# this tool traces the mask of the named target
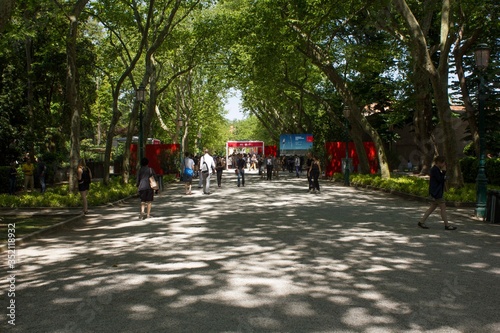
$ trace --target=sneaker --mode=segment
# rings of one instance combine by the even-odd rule
[[[449,225],[446,225],[445,228],[445,230],[456,230],[457,228],[457,227]]]

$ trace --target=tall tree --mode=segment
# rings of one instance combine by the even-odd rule
[[[441,0],[439,10],[430,4],[430,2],[437,3],[431,0],[425,1],[433,10],[434,15],[440,17],[439,24],[439,34],[435,44],[423,28],[427,16],[417,18],[406,0],[391,0],[397,15],[396,19],[400,19],[405,28],[405,39],[408,47],[412,49],[413,60],[431,84],[436,108],[439,116],[439,124],[442,136],[436,139],[442,141],[448,165],[449,184],[459,187],[463,185],[463,179],[458,158],[455,130],[452,120],[453,116],[449,102],[448,88],[449,74],[449,56],[451,47],[456,37],[456,33],[453,29],[453,9],[451,0]],[[420,6],[415,3],[414,6]]]

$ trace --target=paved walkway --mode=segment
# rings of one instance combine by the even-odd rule
[[[365,191],[324,183],[321,195],[307,194],[305,179],[291,178],[268,182],[255,176],[249,178],[245,187],[237,188],[232,174],[226,173],[222,189],[212,186],[215,194],[185,196],[179,184],[170,186],[154,201],[152,220],[138,220],[138,199],[128,201],[119,206],[95,210],[81,222],[71,227],[18,246],[15,274],[15,326],[7,325],[8,285],[4,280],[1,296],[3,314],[0,332],[167,332],[500,332],[500,226],[479,222],[467,217],[467,211],[450,208],[457,231],[444,231],[436,213],[428,222],[430,230],[416,228],[417,219],[427,207],[425,203],[406,200],[384,193]],[[7,253],[3,252],[2,271],[6,271]]]

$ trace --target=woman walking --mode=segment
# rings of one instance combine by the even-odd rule
[[[191,155],[189,152],[185,152],[184,164],[183,179],[185,183],[185,194],[187,195],[191,195],[192,193],[192,183],[194,172],[195,167],[195,163],[193,159],[192,160]]]
[[[424,214],[418,224],[419,227],[425,229],[430,229],[425,223],[430,214],[432,214],[437,207],[439,207],[444,224],[444,230],[456,230],[457,227],[450,225],[448,221],[446,209],[446,204],[444,198],[444,190],[446,178],[446,159],[442,156],[437,156],[434,160],[434,165],[430,170],[429,193],[432,199],[431,205]]]
[[[87,195],[90,188],[91,178],[92,180],[92,175],[90,169],[86,165],[84,159],[80,159],[77,170],[78,184],[78,189],[82,197],[83,213],[86,214],[88,213],[88,206]]]
[[[317,191],[318,195],[320,192],[319,182],[318,180],[321,173],[321,169],[320,162],[315,155],[312,159],[312,161],[311,165],[309,169],[309,174],[312,180],[312,188],[310,189],[310,193],[314,193]]]
[[[141,202],[141,206],[140,219],[145,219],[151,217],[150,213],[154,196],[154,190],[151,188],[149,178],[152,176],[156,176],[152,168],[148,167],[149,161],[146,157],[141,159],[141,167],[137,174],[137,181],[136,186],[138,187],[139,195]]]

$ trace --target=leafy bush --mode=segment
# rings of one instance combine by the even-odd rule
[[[475,183],[477,175],[479,166],[479,160],[475,157],[466,157],[460,160],[460,164],[465,184],[466,183]],[[488,179],[488,184],[495,185],[500,185],[500,158],[487,158],[485,161],[485,172]]]
[[[358,186],[372,186],[378,188],[400,192],[422,197],[428,197],[428,191],[429,181],[425,178],[410,176],[398,176],[387,179],[383,179],[379,176],[373,175],[365,175],[355,174],[351,176],[351,184]],[[446,201],[461,202],[466,202],[470,203],[476,201],[476,192],[475,183],[469,183],[461,188],[450,188],[445,191],[444,197]],[[488,189],[497,189],[500,187],[488,185]]]
[[[4,194],[0,195],[0,207],[16,208],[21,207],[77,207],[81,206],[81,198],[79,193],[68,193],[68,186],[64,185],[46,189],[46,193],[42,194],[38,192],[29,193],[15,196]],[[96,206],[119,200],[128,197],[137,193],[137,189],[133,180],[127,184],[122,184],[120,177],[112,178],[108,186],[96,182],[92,183],[88,196],[88,201],[90,206]]]

